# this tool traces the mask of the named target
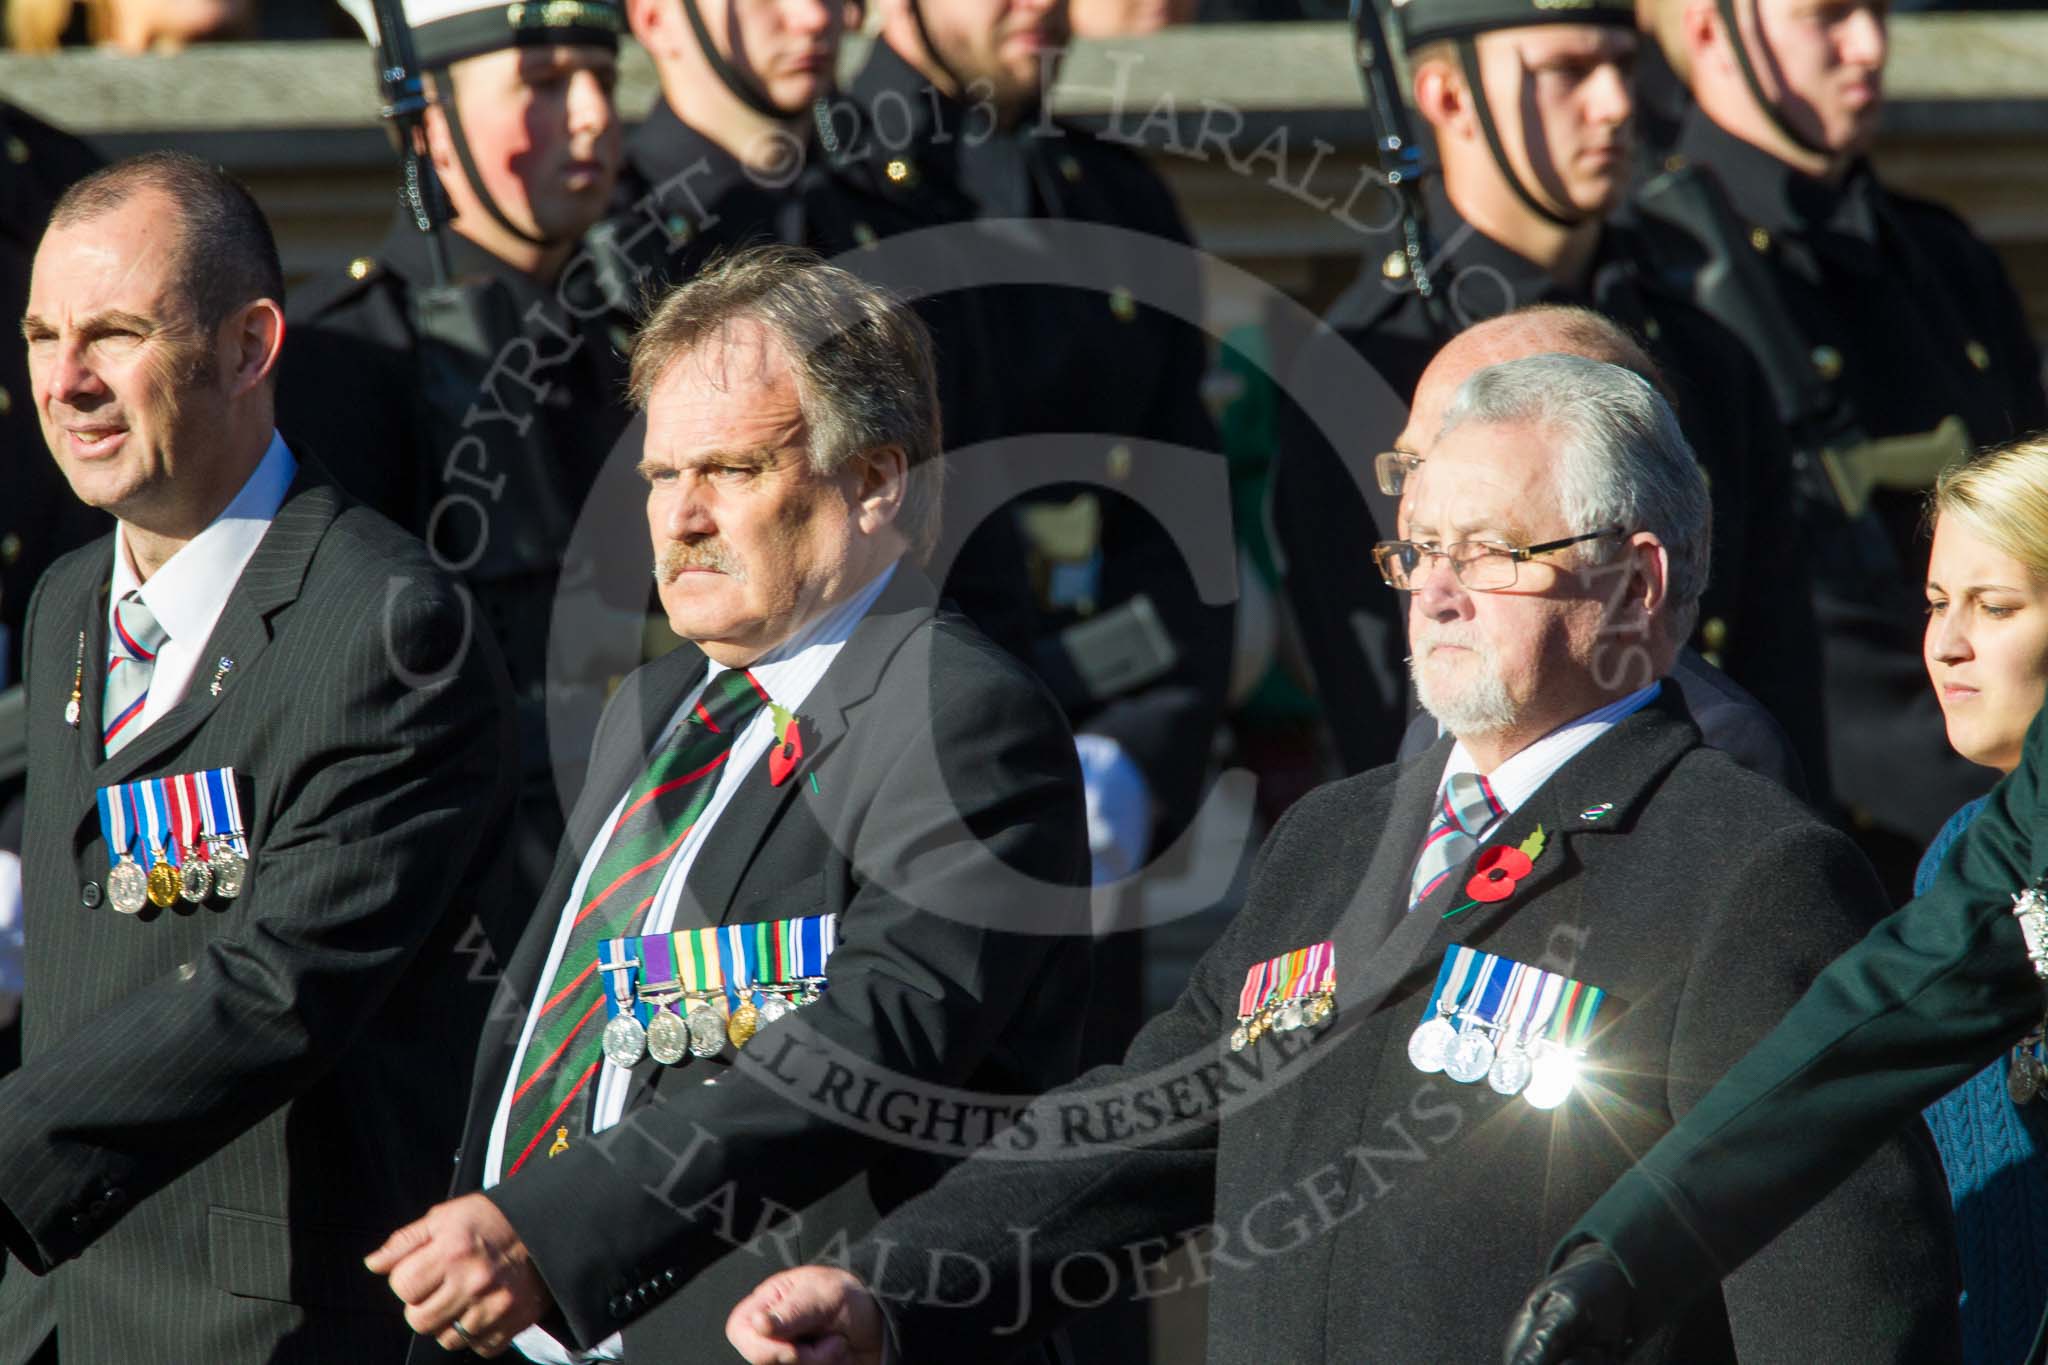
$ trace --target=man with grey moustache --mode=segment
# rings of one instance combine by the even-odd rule
[[[1666,676],[1709,572],[1706,483],[1666,404],[1639,375],[1579,356],[1541,355],[1484,369],[1462,385],[1408,493],[1406,538],[1376,547],[1383,575],[1407,599],[1416,691],[1449,732],[1418,758],[1324,787],[1295,805],[1270,835],[1245,905],[1173,1008],[1149,1023],[1121,1062],[1040,1101],[1126,1097],[1130,1110],[1171,1070],[1220,1056],[1267,1075],[1267,1085],[1147,1134],[1036,1160],[996,1144],[890,1215],[834,1269],[814,1265],[772,1276],[733,1310],[727,1336],[755,1364],[999,1359],[1103,1291],[1077,1292],[1075,1265],[1124,1265],[1124,1252],[1202,1228],[1235,1230],[1235,1244],[1209,1258],[1209,1361],[1428,1361],[1488,1359],[1521,1269],[1541,1269],[1553,1242],[1798,996],[1812,975],[1865,931],[1878,886],[1854,847],[1772,783],[1705,746]],[[1899,1138],[1644,1352],[1702,1362],[1779,1360],[1946,1361],[1959,1356],[1942,1178],[1929,1144]]]
[[[540,906],[507,969],[480,1050],[451,1198],[395,1233],[368,1261],[389,1282],[415,1332],[446,1349],[541,1360],[707,1361],[730,1305],[761,1274],[761,1229],[791,1264],[861,1235],[884,1211],[931,1184],[948,1159],[843,1110],[804,1104],[779,1067],[792,1051],[833,1058],[873,1090],[906,1083],[998,1095],[1035,1093],[1077,1072],[1081,1030],[1073,1002],[1088,984],[1085,927],[1088,866],[1084,801],[1072,737],[1052,696],[960,616],[940,608],[920,565],[937,535],[943,465],[928,333],[905,304],[803,251],[766,246],[729,255],[660,299],[633,344],[631,398],[648,414],[641,471],[658,595],[683,646],[626,678],[600,720],[583,792]],[[424,1338],[415,1358],[443,1358]]]

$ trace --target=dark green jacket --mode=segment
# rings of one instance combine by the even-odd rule
[[[1594,1237],[1615,1251],[1635,1287],[1643,1332],[1762,1248],[1926,1105],[1961,1084],[2042,1019],[2048,994],[2030,966],[2012,897],[2048,870],[2048,840],[2035,837],[2045,818],[2043,774],[2048,765],[2048,724],[2036,717],[2018,769],[1995,788],[1980,816],[1956,843],[1932,889],[1885,920],[1822,974],[1799,1003],[1711,1092],[1584,1216],[1564,1245]]]

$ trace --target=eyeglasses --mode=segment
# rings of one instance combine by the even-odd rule
[[[1414,453],[1395,449],[1379,452],[1375,457],[1374,470],[1380,492],[1390,497],[1398,497],[1402,493],[1406,480],[1423,462],[1423,456]]]
[[[1397,590],[1411,592],[1427,558],[1440,556],[1448,561],[1459,584],[1471,591],[1500,591],[1516,584],[1519,564],[1533,558],[1588,541],[1624,534],[1618,526],[1520,548],[1487,541],[1460,541],[1443,547],[1433,543],[1398,540],[1377,543],[1372,553],[1386,583]]]

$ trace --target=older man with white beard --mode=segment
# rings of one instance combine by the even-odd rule
[[[1542,1268],[1556,1237],[1654,1142],[1866,927],[1882,895],[1856,850],[1775,784],[1705,746],[1664,674],[1708,575],[1707,488],[1666,404],[1635,374],[1581,357],[1542,355],[1485,369],[1462,386],[1411,492],[1407,539],[1376,547],[1383,574],[1408,600],[1418,692],[1450,732],[1419,758],[1322,788],[1294,806],[1269,838],[1245,906],[1172,1009],[1148,1024],[1122,1062],[1042,1099],[1020,1128],[1035,1137],[983,1151],[881,1223],[842,1268],[808,1267],[771,1277],[734,1310],[727,1334],[751,1362],[993,1359],[1044,1329],[1118,1288],[1157,1298],[1163,1287],[1147,1266],[1176,1236],[1204,1228],[1210,1361],[1476,1361],[1493,1357],[1520,1271]],[[1646,1359],[1937,1361],[1959,1356],[1941,1172],[1923,1135],[1889,1144],[1787,1233],[1643,1347]]]

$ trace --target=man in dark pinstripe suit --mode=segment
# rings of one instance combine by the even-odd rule
[[[87,178],[60,200],[38,252],[24,327],[38,418],[58,465],[80,500],[116,515],[116,533],[59,560],[41,581],[28,616],[29,812],[24,838],[26,937],[25,1064],[0,1084],[0,1363],[396,1360],[406,1335],[359,1259],[390,1225],[444,1186],[483,997],[457,951],[468,915],[457,907],[509,800],[510,718],[502,666],[420,544],[345,497],[274,434],[270,391],[283,331],[277,251],[255,202],[225,174],[189,158],[153,154]],[[95,794],[100,787],[232,768],[249,855],[241,894],[117,905]]]

